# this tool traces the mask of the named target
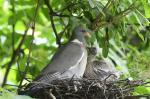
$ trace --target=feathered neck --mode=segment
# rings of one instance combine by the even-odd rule
[[[83,43],[85,46],[86,43],[83,32],[84,30],[84,29],[80,27],[76,27],[73,32],[70,40],[72,40],[76,39]]]

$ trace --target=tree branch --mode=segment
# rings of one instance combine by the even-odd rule
[[[120,19],[128,14],[132,11],[133,11],[134,7],[133,5],[135,4],[135,2],[131,4],[128,8],[123,11],[122,11],[118,14],[112,17],[110,21],[108,23],[107,20],[104,19],[104,21],[100,16],[100,15],[97,17],[91,25],[91,29],[94,31],[95,31],[101,28],[112,24],[118,22],[118,19]],[[112,0],[108,0],[110,1]],[[105,6],[105,8],[106,8],[106,7]]]
[[[4,76],[4,79],[3,78],[2,87],[4,87],[7,81],[7,78],[12,65],[16,59],[18,55],[19,55],[21,48],[26,38],[27,35],[27,33],[30,27],[33,28],[33,27],[30,26],[33,26],[33,25],[31,25],[32,24],[32,22],[29,23],[29,25],[27,25],[26,29],[23,36],[22,37],[21,41],[20,42],[18,46],[16,49],[14,49],[11,59],[9,62],[6,68],[6,71]],[[33,18],[33,21],[35,21],[35,19]],[[37,12],[36,13],[37,14]],[[35,16],[34,17],[35,17]]]
[[[30,62],[30,56],[32,48],[33,41],[34,39],[35,28],[35,24],[37,13],[40,5],[40,1],[42,0],[38,0],[37,5],[35,11],[34,18],[33,16],[33,21],[31,25],[32,31],[32,38],[31,42],[29,46],[29,52],[27,58],[27,64],[23,75],[22,76],[21,80],[20,81],[19,88],[20,88],[25,77],[28,70],[28,69]]]
[[[14,51],[10,61],[7,66],[6,70],[2,84],[2,87],[4,87],[7,81],[7,79],[10,69],[12,65],[16,59],[16,58],[19,54],[21,49],[21,47],[23,44],[26,38],[27,32],[29,28],[28,26],[27,29],[26,29],[22,38],[18,46]]]
[[[59,37],[56,29],[55,26],[53,19],[53,15],[55,14],[52,8],[49,3],[49,0],[44,0],[47,7],[48,7],[49,11],[50,18],[51,24],[52,27],[56,38],[56,42],[59,46],[60,48],[61,44],[61,39]]]

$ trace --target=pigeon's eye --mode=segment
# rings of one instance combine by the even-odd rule
[[[86,32],[86,30],[81,30],[81,32]]]

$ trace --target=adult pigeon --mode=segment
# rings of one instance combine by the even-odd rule
[[[86,42],[84,37],[88,35],[89,35],[87,31],[83,28],[79,26],[77,26],[73,31],[72,35],[68,43],[65,45],[59,48],[52,58],[50,62],[40,73],[27,88],[28,90],[32,91],[36,91],[38,89],[43,88],[51,83],[53,80],[60,79],[73,78],[71,77],[77,78],[81,78],[83,75],[86,67],[87,61],[87,57]]]
[[[105,80],[109,81],[113,81],[117,80],[119,72],[115,70],[115,67],[114,67],[104,60],[98,60],[96,59],[97,49],[95,47],[91,47],[90,49],[89,47],[88,53],[87,64],[86,69],[84,75],[85,78],[94,79]]]

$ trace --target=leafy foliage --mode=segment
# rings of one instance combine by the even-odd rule
[[[19,83],[25,84],[28,81],[25,79],[32,80],[49,61],[56,50],[59,43],[64,44],[67,42],[70,37],[73,27],[80,24],[84,25],[91,34],[92,36],[88,41],[88,46],[97,46],[99,50],[99,57],[106,57],[112,60],[114,64],[124,73],[124,78],[131,77],[134,79],[139,78],[137,79],[143,78],[147,79],[150,71],[150,65],[149,67],[150,59],[149,53],[150,47],[150,25],[149,21],[150,15],[150,4],[149,0],[81,0],[58,0],[38,0],[0,0],[0,6],[1,10],[0,15],[0,60],[0,75],[4,75],[7,67],[11,63],[7,84],[12,84],[19,85]],[[145,90],[143,87],[139,90]],[[0,83],[4,80],[0,79]]]
[[[9,90],[1,89],[0,90],[0,99],[34,99],[28,96],[18,95],[13,92],[7,91]]]

